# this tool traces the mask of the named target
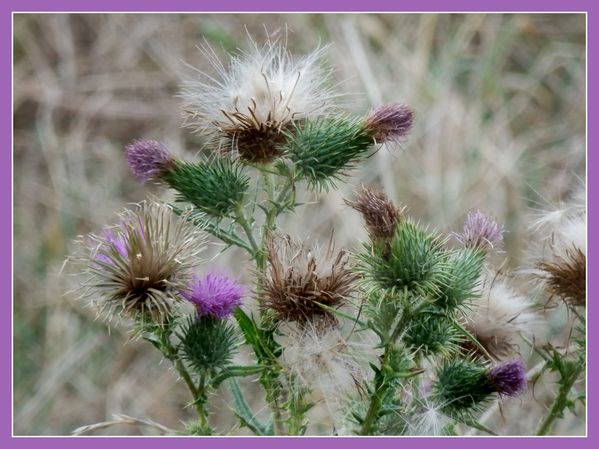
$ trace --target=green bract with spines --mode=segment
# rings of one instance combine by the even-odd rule
[[[363,290],[365,296],[364,307],[364,313],[368,320],[366,325],[375,332],[379,337],[381,341],[388,341],[389,338],[400,312],[400,303],[391,292],[377,288],[368,288],[371,286],[366,286]]]
[[[374,143],[373,139],[364,128],[363,120],[344,117],[336,118],[322,118],[314,120],[306,120],[297,124],[291,130],[286,131],[287,139],[285,153],[294,163],[297,174],[300,179],[305,179],[312,188],[325,189],[334,184],[345,171],[352,168],[357,163],[365,157],[370,146]]]
[[[443,264],[445,272],[444,281],[441,285],[435,300],[435,305],[440,308],[446,310],[452,310],[456,309],[472,300],[476,299],[480,294],[479,290],[480,278],[485,259],[485,254],[481,251],[477,249],[464,248],[448,254],[447,262]]]
[[[187,361],[194,370],[199,373],[210,372],[229,365],[234,354],[234,351],[238,343],[238,337],[235,328],[228,321],[205,316],[203,317],[190,317],[184,325],[178,335],[180,341],[178,349],[183,359]]]
[[[371,244],[366,244],[366,251],[359,256],[362,262],[361,270],[381,288],[396,290],[406,288],[425,297],[432,297],[439,294],[439,285],[443,283],[445,271],[444,264],[445,257],[440,238],[422,228],[408,219],[398,224],[393,237],[391,241]]]
[[[177,191],[177,201],[190,203],[206,214],[219,218],[230,216],[234,211],[236,206],[242,203],[249,184],[249,177],[244,173],[241,165],[233,160],[223,157],[219,157],[214,159],[192,163],[182,162],[175,162],[170,170],[163,175],[162,179],[172,188]]]
[[[457,344],[460,339],[451,321],[441,314],[423,312],[412,319],[407,327],[403,336],[403,341],[414,350],[425,355],[439,354],[445,356],[451,355],[459,351]]]
[[[442,407],[443,412],[452,416],[460,416],[477,410],[478,407],[486,402],[495,391],[487,375],[487,367],[472,360],[467,360],[455,359],[442,365],[437,372],[437,380],[434,386],[434,393]]]

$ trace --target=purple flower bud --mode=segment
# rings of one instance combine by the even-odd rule
[[[527,383],[525,368],[524,362],[520,359],[516,359],[511,361],[505,362],[489,370],[487,374],[488,378],[498,394],[505,396],[516,396],[526,389]]]
[[[202,278],[195,276],[189,286],[189,290],[181,293],[184,298],[195,304],[198,316],[211,316],[222,319],[231,315],[235,309],[241,304],[244,291],[243,287],[226,277],[213,274],[209,274]]]
[[[388,104],[375,109],[365,118],[365,127],[368,133],[379,143],[390,141],[396,141],[409,133],[413,123],[414,113],[412,109],[404,105],[398,104]]]
[[[126,158],[130,169],[136,178],[142,182],[145,182],[151,179],[159,178],[164,172],[168,170],[173,162],[173,158],[165,145],[160,142],[152,140],[137,140],[126,146]]]
[[[458,240],[465,246],[471,248],[477,248],[485,250],[490,249],[497,249],[501,247],[503,240],[503,234],[504,230],[502,226],[492,219],[480,211],[470,211],[467,216],[462,234],[457,235]]]

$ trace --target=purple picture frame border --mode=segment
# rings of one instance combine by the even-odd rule
[[[235,448],[243,444],[243,449],[264,448],[303,448],[307,443],[312,449],[333,448],[353,449],[375,444],[380,449],[403,446],[408,447],[435,448],[442,444],[445,449],[481,448],[494,449],[514,444],[534,448],[553,449],[599,447],[598,431],[592,427],[593,417],[598,418],[595,383],[598,361],[592,344],[588,344],[588,377],[587,381],[588,437],[463,437],[441,438],[387,437],[202,437],[16,437],[12,436],[12,269],[12,209],[13,205],[12,174],[12,14],[18,12],[263,12],[440,12],[587,12],[587,148],[597,142],[598,128],[589,127],[590,120],[597,117],[598,94],[591,80],[597,80],[598,63],[592,56],[591,48],[599,48],[597,41],[599,34],[599,2],[591,0],[508,0],[499,1],[479,0],[419,0],[415,2],[380,0],[361,2],[349,0],[305,0],[290,2],[267,0],[222,0],[207,4],[191,0],[110,0],[96,1],[74,0],[1,0],[0,5],[0,87],[2,94],[0,106],[0,201],[7,209],[0,218],[0,282],[4,299],[0,302],[0,354],[2,361],[0,372],[0,448],[104,448],[109,444],[111,449],[160,448],[196,448],[205,446],[212,448]],[[588,229],[592,229],[597,221],[592,205],[595,191],[599,191],[599,182],[587,175],[588,217]],[[591,255],[588,259],[588,297],[592,298],[595,291],[591,282],[594,263]],[[593,151],[587,151],[587,173],[590,174],[597,158]],[[588,322],[598,314],[592,299],[588,303]],[[596,341],[599,329],[589,325],[588,341]],[[596,240],[590,231],[588,237],[589,255],[593,254]]]

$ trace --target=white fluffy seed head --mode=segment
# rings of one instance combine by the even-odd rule
[[[289,334],[289,340],[286,345],[284,353],[284,362],[303,382],[320,391],[323,395],[328,397],[337,396],[354,388],[355,382],[361,379],[364,375],[359,364],[354,357],[355,353],[352,347],[352,343],[347,340],[338,328],[331,328],[324,331],[316,326],[293,327]]]
[[[574,248],[581,250],[586,256],[586,193],[584,188],[579,188],[572,196],[570,201],[550,210],[542,212],[532,221],[530,228],[538,241],[531,248],[532,258],[539,262],[551,262],[557,258],[564,258],[567,252]]]
[[[496,274],[486,273],[481,281],[482,289],[481,297],[471,303],[471,309],[464,319],[465,326],[477,339],[485,349],[489,355],[496,359],[503,359],[518,351],[518,338],[520,334],[533,335],[537,332],[541,321],[532,303],[513,289],[503,280],[498,278]]]
[[[408,421],[408,427],[409,435],[422,436],[439,436],[444,434],[444,429],[450,421],[441,411],[441,407],[425,397],[422,401],[423,403],[423,411],[415,414]]]
[[[239,148],[249,138],[276,139],[279,132],[294,121],[328,114],[335,110],[334,101],[337,96],[330,86],[331,71],[324,68],[322,63],[326,48],[320,48],[299,59],[295,60],[285,46],[269,39],[262,47],[250,39],[250,49],[231,56],[225,65],[208,45],[201,49],[216,71],[215,77],[199,72],[199,79],[185,80],[181,95],[184,101],[185,125],[228,147],[223,149],[238,151],[243,156],[244,148]],[[252,157],[246,154],[247,160]]]
[[[581,250],[586,257],[587,250],[586,233],[586,215],[565,219],[558,229],[555,241],[555,250],[557,256],[564,257],[567,250],[569,250],[573,247]]]

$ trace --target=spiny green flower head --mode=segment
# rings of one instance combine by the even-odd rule
[[[236,330],[229,321],[210,316],[195,316],[188,319],[178,334],[180,339],[179,350],[184,360],[186,360],[193,369],[199,373],[212,371],[224,367],[230,363],[238,343]]]
[[[342,117],[324,118],[308,120],[294,126],[291,130],[286,132],[288,141],[285,152],[294,163],[299,178],[306,180],[312,189],[327,189],[346,172],[366,157],[369,149],[374,142],[371,136],[365,129],[361,119]]]
[[[416,291],[424,296],[432,297],[439,292],[439,285],[443,280],[444,273],[443,264],[444,259],[443,242],[440,237],[429,232],[411,220],[407,219],[398,223],[392,241],[379,244],[375,243],[365,245],[366,250],[358,257],[362,260],[361,271],[381,288],[390,289],[401,289],[405,287]]]
[[[435,396],[442,406],[443,412],[449,415],[459,415],[474,411],[481,405],[488,401],[495,390],[487,375],[487,370],[486,366],[471,360],[462,360],[456,359],[445,363],[440,367],[437,373],[437,380],[433,387]]]
[[[403,340],[412,350],[427,355],[439,354],[445,356],[455,354],[459,349],[458,345],[459,337],[453,325],[447,318],[440,314],[424,312],[418,315],[411,320],[403,336]]]
[[[479,251],[475,248],[464,248],[448,254],[446,261],[443,265],[445,273],[443,277],[444,281],[440,284],[438,294],[435,300],[435,305],[445,310],[454,310],[473,300],[477,299],[480,295],[480,277],[484,264],[485,256],[483,252]]]
[[[434,386],[434,394],[441,405],[444,413],[455,416],[463,415],[475,411],[488,400],[495,393],[503,397],[514,397],[525,391],[527,383],[525,366],[522,360],[513,360],[502,363],[494,367],[487,366],[472,360],[460,360],[456,359],[446,363],[440,367],[437,373],[437,380]]]
[[[218,218],[230,216],[237,205],[242,203],[249,184],[249,179],[240,164],[225,157],[218,157],[208,160],[192,163],[176,161],[172,166],[161,178],[178,193],[177,197],[178,201],[190,203],[203,212]]]

